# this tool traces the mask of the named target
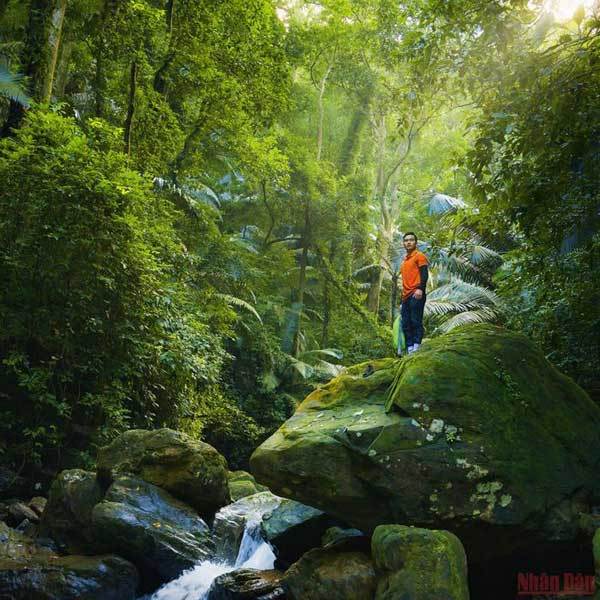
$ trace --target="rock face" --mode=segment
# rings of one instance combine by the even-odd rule
[[[468,600],[467,564],[465,552],[459,539],[450,532],[423,529],[398,525],[383,525],[377,527],[372,538],[372,556],[376,567],[383,575],[378,582],[375,600],[395,600],[401,598],[409,598],[413,600],[430,600],[440,598],[447,600]]]
[[[246,525],[255,526],[260,537],[271,544],[274,548],[278,558],[278,566],[287,567],[309,549],[320,546],[323,534],[332,523],[332,519],[319,510],[285,498],[278,497],[267,490],[253,495],[244,497],[222,509],[215,517],[213,528],[217,544],[217,554],[221,559],[233,561],[238,553]]]
[[[62,471],[53,482],[50,489],[49,498],[42,515],[40,527],[40,535],[50,537],[66,547],[71,552],[80,552],[82,548],[88,547],[93,540],[90,528],[92,511],[95,505],[101,501],[104,495],[104,491],[98,482],[95,473],[77,469]]]
[[[272,570],[268,571],[261,571],[253,569],[239,569],[217,577],[209,590],[208,600],[284,600],[285,595],[283,589],[279,586],[282,575],[279,571]]]
[[[122,434],[109,445],[100,449],[97,462],[98,476],[102,481],[111,482],[117,474],[127,473],[137,475],[142,479],[166,490],[175,497],[195,508],[203,515],[212,515],[229,501],[229,493],[226,461],[213,447],[203,442],[194,440],[185,434],[169,429],[157,430],[131,430]]]
[[[552,540],[553,509],[559,513],[578,490],[588,497],[598,493],[598,458],[600,454],[600,410],[573,381],[557,372],[525,337],[484,324],[461,328],[424,344],[419,351],[401,360],[385,359],[354,367],[309,395],[285,424],[255,451],[250,463],[257,480],[279,494],[313,505],[369,533],[383,523],[400,523],[447,529],[465,536],[477,547],[489,547],[489,526],[515,539],[540,537]],[[563,527],[568,538],[574,531]]]
[[[132,564],[117,556],[58,556],[47,549],[37,546],[33,541],[13,530],[0,521],[0,597],[18,600],[133,600],[138,581],[136,569]]]
[[[261,530],[264,538],[276,548],[278,559],[278,564],[288,566],[299,559],[301,555],[310,549],[318,547],[325,532],[332,523],[332,519],[322,511],[290,499],[282,498],[279,504],[264,515],[261,525]]]
[[[209,557],[213,550],[212,536],[208,527],[192,508],[177,500],[163,490],[142,480],[127,476],[118,478],[109,488],[103,501],[96,505],[92,511],[91,528],[98,549],[108,549],[130,560],[137,566],[147,582],[162,583],[175,579],[186,569]]]
[[[373,564],[366,554],[358,552],[336,552],[335,550],[313,549],[307,553],[286,572],[282,581],[284,589],[292,600],[371,600],[374,596],[376,588],[376,576]]]

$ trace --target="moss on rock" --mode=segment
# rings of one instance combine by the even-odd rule
[[[395,600],[401,598],[410,598],[410,600],[436,600],[440,598],[447,600],[469,600],[466,554],[460,540],[450,532],[424,529],[397,525],[381,525],[376,528],[372,538],[372,555],[376,568],[382,572],[377,588],[375,600]]]
[[[315,549],[308,552],[287,570],[282,581],[283,587],[292,600],[366,600],[374,597],[376,586],[376,576],[373,564],[369,557],[361,552],[336,552],[335,550]]]
[[[70,552],[75,553],[80,552],[89,547],[92,537],[90,529],[92,511],[95,505],[103,499],[104,491],[97,480],[95,473],[77,469],[63,471],[56,477],[51,486],[48,501],[44,509],[40,525],[40,535],[49,536],[58,542],[65,545]]]
[[[157,430],[130,430],[117,437],[110,445],[99,449],[97,467],[99,479],[108,482],[112,481],[116,475],[128,473],[137,475],[144,480],[165,489],[177,498],[196,508],[202,515],[210,515],[229,502],[229,493],[226,460],[211,446],[174,430],[165,428]]]
[[[379,524],[392,522],[463,531],[481,530],[480,523],[502,526],[499,531],[517,533],[523,529],[554,539],[548,514],[577,491],[596,492],[600,440],[600,410],[572,380],[560,374],[524,336],[487,325],[471,325],[424,343],[419,351],[401,360],[390,358],[357,365],[308,396],[289,420],[256,450],[251,459],[252,474],[274,492],[315,506],[365,531],[371,532]]]

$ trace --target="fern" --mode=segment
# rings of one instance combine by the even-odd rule
[[[11,72],[5,62],[1,61],[0,64],[0,96],[10,99],[28,108],[30,101],[30,99],[25,90],[25,80],[22,75]]]
[[[214,295],[220,298],[225,301],[228,305],[233,306],[244,309],[252,314],[262,324],[262,320],[259,314],[256,310],[251,304],[244,300],[228,294],[218,293]]]

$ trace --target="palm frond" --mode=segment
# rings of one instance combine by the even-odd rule
[[[251,304],[244,300],[228,294],[218,293],[214,295],[225,301],[229,305],[238,307],[243,309],[251,313],[262,325],[262,320],[259,314],[256,310]]]
[[[475,265],[479,265],[490,262],[500,263],[502,259],[501,255],[494,250],[481,244],[475,244],[469,248],[469,260]]]
[[[324,355],[333,357],[339,360],[343,359],[343,352],[338,349],[334,348],[325,348],[319,349],[311,350],[303,352],[299,357],[303,359],[307,357],[318,355]]]
[[[475,305],[499,306],[501,303],[500,297],[491,290],[483,286],[464,281],[458,278],[452,278],[449,282],[431,291],[428,295],[428,300],[446,301],[455,302],[472,306]]]
[[[0,62],[0,96],[10,99],[28,108],[30,101],[30,99],[26,92],[25,85],[25,80],[22,75],[11,72],[8,67],[4,62]]]
[[[474,282],[478,282],[482,280],[482,274],[478,267],[474,264],[466,257],[460,254],[447,252],[445,249],[439,251],[431,260],[432,265],[442,269],[447,270],[450,274],[459,276],[463,279]]]
[[[460,209],[466,208],[469,206],[463,200],[439,193],[435,193],[430,197],[428,204],[428,211],[430,215],[444,214],[457,212]]]
[[[445,300],[439,301],[433,300],[429,297],[426,303],[424,312],[426,316],[445,316],[449,314],[464,312],[469,310],[469,305],[464,303],[449,301],[451,300],[443,301]]]
[[[441,333],[446,333],[459,326],[474,323],[483,323],[496,321],[499,316],[499,312],[493,308],[489,307],[482,307],[475,310],[471,310],[457,314],[442,323],[438,328]]]

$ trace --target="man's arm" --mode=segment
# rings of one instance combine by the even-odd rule
[[[420,281],[419,290],[420,288],[424,294],[426,290],[426,286],[428,279],[428,266],[429,265],[425,264],[419,267],[420,277]]]

